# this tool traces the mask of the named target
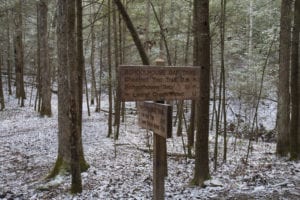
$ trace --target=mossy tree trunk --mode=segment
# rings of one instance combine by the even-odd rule
[[[54,168],[50,174],[49,178],[53,177],[59,174],[71,171],[72,175],[72,184],[71,193],[77,193],[82,191],[80,172],[88,169],[89,167],[84,158],[81,135],[82,125],[82,81],[83,67],[82,40],[81,1],[77,0],[76,3],[70,0],[66,1],[58,1],[58,13],[57,40],[59,69],[58,78],[58,125],[59,129],[58,136],[58,156]],[[77,6],[77,27],[76,25],[75,8]]]

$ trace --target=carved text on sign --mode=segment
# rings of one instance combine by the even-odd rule
[[[120,78],[119,83],[121,99],[123,101],[133,101],[156,100],[173,100],[196,99],[199,97],[199,91],[200,83],[199,78],[200,68],[196,67],[169,67],[147,66],[120,66],[118,70],[119,70],[119,76]]]
[[[152,130],[152,131],[161,136],[165,138],[170,138],[172,135],[172,106],[165,104],[156,103],[152,102],[138,102],[138,121],[139,125],[143,128]]]

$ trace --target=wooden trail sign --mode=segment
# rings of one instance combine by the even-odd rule
[[[151,100],[155,101],[162,100],[174,100],[195,99],[199,98],[199,91],[200,83],[199,79],[200,67],[176,67],[154,66],[128,66],[122,65],[118,67],[119,78],[119,82],[120,96],[122,101],[144,101]]]
[[[136,66],[124,65],[118,67],[119,82],[118,83],[118,91],[122,101],[147,101],[181,100],[190,99],[195,100],[199,98],[200,80],[200,67],[165,67],[163,59],[157,59],[156,62],[158,66]],[[164,199],[165,190],[164,187],[164,179],[167,175],[167,148],[166,139],[172,136],[172,107],[166,104],[150,102],[138,102],[138,111],[139,125],[143,128],[148,128],[154,132],[153,139],[153,199],[158,200]]]
[[[165,138],[169,138],[172,137],[172,106],[170,105],[151,102],[147,101],[149,102],[138,102],[138,124],[143,128],[152,130],[155,133]]]

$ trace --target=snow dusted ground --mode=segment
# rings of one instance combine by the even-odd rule
[[[57,117],[56,96],[53,97],[53,109],[54,113],[52,118],[41,118],[27,103],[25,108],[20,108],[12,97],[6,100],[6,109],[0,113],[0,199],[152,199],[152,155],[147,150],[148,138],[152,146],[152,138],[151,134],[137,126],[137,120],[134,109],[128,109],[125,123],[121,123],[120,140],[115,142],[112,138],[107,138],[107,114],[103,112],[99,113],[92,112],[92,116],[88,116],[85,110],[83,117],[83,140],[86,159],[91,166],[87,172],[82,173],[83,185],[83,194],[73,196],[69,194],[70,182],[70,177],[59,177],[49,183],[44,179],[53,166],[57,152]],[[190,186],[189,182],[193,175],[194,160],[185,158],[181,137],[174,137],[168,140],[168,167],[169,175],[165,180],[166,199],[300,199],[300,163],[275,158],[275,143],[254,143],[249,162],[246,166],[243,161],[246,154],[247,141],[237,139],[237,150],[233,152],[233,137],[228,142],[228,160],[226,164],[220,164],[216,172],[211,171],[212,179],[206,183],[207,187],[203,188]],[[212,133],[210,138],[211,158],[214,138]],[[103,102],[102,106],[105,110],[107,105]],[[212,159],[209,166],[213,166]],[[173,136],[176,133],[174,127]],[[186,140],[186,133],[183,138]]]

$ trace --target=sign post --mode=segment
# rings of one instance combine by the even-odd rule
[[[163,59],[156,59],[156,66],[121,66],[118,68],[119,78],[119,90],[121,101],[156,101],[154,102],[138,102],[139,124],[142,128],[147,128],[153,131],[153,198],[156,200],[164,199],[165,190],[164,185],[164,180],[168,173],[167,164],[167,148],[166,139],[172,136],[172,106],[163,103],[166,100],[174,100],[195,99],[199,99],[199,93],[200,83],[199,79],[200,67],[165,67]]]
[[[153,198],[156,200],[160,200],[164,199],[165,191],[164,184],[165,176],[166,178],[168,174],[167,161],[167,150],[166,137],[164,137],[154,132],[153,137]],[[164,66],[164,60],[158,58],[155,62],[157,66]],[[157,101],[157,103],[164,103],[164,101]]]

